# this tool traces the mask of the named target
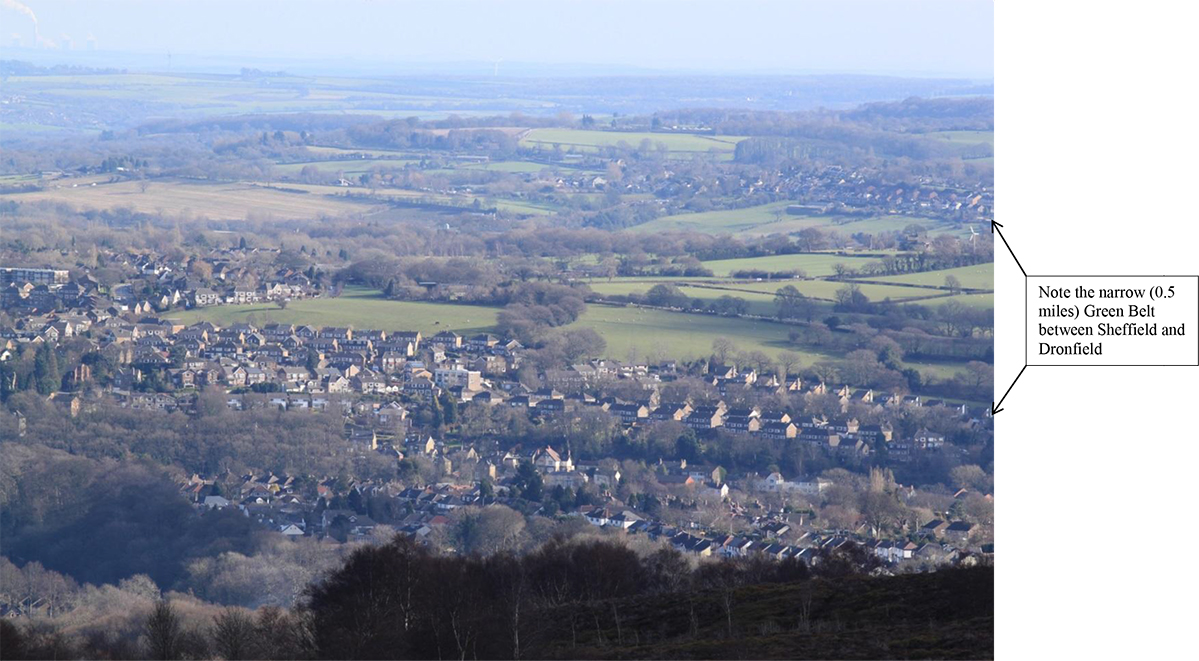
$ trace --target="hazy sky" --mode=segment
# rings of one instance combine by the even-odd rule
[[[984,0],[375,0],[0,0],[0,34],[6,57],[18,56],[11,46],[16,35],[27,49],[35,43],[34,15],[41,49],[62,48],[69,43],[79,52],[92,36],[99,50],[207,56],[315,60],[327,59],[369,66],[385,63],[478,62],[614,65],[664,70],[794,72],[840,72],[993,77],[993,4]]]

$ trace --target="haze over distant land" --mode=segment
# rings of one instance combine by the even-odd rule
[[[126,0],[114,2],[57,2],[4,0],[0,13],[3,30],[0,58],[146,69],[237,69],[243,66],[283,68],[299,73],[384,73],[402,67],[406,73],[533,75],[616,75],[669,72],[789,74],[835,73],[991,79],[993,69],[993,3],[970,0],[849,0],[802,2],[751,0],[736,3],[701,0],[480,1],[392,2],[290,0],[177,2]]]

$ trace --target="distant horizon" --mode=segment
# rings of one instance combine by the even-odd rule
[[[136,0],[96,3],[5,0],[0,10],[5,29],[0,41],[0,58],[53,64],[107,62],[95,65],[146,71],[207,71],[248,67],[303,73],[370,75],[400,68],[432,73],[532,76],[660,75],[863,76],[959,79],[993,81],[993,4],[988,0],[863,0],[787,2],[748,0],[733,7],[716,1],[624,0],[478,2],[474,0],[375,3],[353,0],[336,4],[311,0],[268,0],[242,4],[228,0],[164,3]]]
[[[351,77],[398,77],[432,75],[448,75],[458,77],[538,78],[641,77],[842,77],[945,80],[967,81],[988,84],[994,82],[994,77],[955,72],[815,69],[717,69],[656,68],[601,62],[549,62],[521,61],[503,62],[497,69],[492,62],[456,60],[402,61],[368,61],[355,58],[310,60],[299,58],[271,58],[252,54],[211,56],[187,52],[46,50],[26,47],[18,48],[0,46],[0,60],[23,61],[39,66],[50,67],[60,65],[123,69],[133,73],[190,73],[233,74],[244,68],[283,72],[296,75],[343,75]]]

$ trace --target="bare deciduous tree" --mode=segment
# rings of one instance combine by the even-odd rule
[[[181,657],[183,637],[183,632],[179,616],[169,602],[164,599],[157,602],[154,608],[144,624],[144,635],[146,639],[147,651],[150,658],[162,660],[176,659]]]

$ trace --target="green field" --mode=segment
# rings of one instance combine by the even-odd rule
[[[479,332],[492,328],[496,321],[497,308],[479,306],[390,300],[382,298],[377,291],[361,288],[346,288],[341,297],[299,300],[291,302],[286,309],[279,309],[275,304],[264,304],[204,307],[165,315],[187,324],[199,321],[209,321],[218,325],[246,322],[253,318],[258,325],[272,322],[326,326],[351,326],[361,329],[414,330],[430,334],[449,329],[462,333]]]
[[[744,299],[749,304],[749,313],[756,315],[772,315],[776,310],[773,300],[773,294],[754,292],[730,291],[701,287],[678,285],[683,294],[691,298],[703,300],[706,304],[726,295]],[[636,293],[644,294],[653,284],[625,282],[615,282],[613,283],[600,283],[590,285],[591,289],[600,295],[624,295]]]
[[[742,298],[749,302],[751,314],[772,315],[775,311],[773,297],[777,290],[788,285],[793,286],[806,296],[827,301],[834,301],[837,291],[846,286],[846,282],[823,280],[795,280],[762,282],[750,281],[712,281],[681,280],[671,282],[689,297],[710,301],[726,295]],[[945,293],[937,290],[865,283],[859,285],[861,292],[873,302],[881,302],[888,299],[894,301],[931,296]],[[625,281],[589,283],[590,288],[598,294],[612,295],[645,294],[656,282]],[[687,285],[691,281],[695,286]]]
[[[474,163],[462,166],[458,169],[467,170],[475,170],[526,174],[530,173],[535,174],[547,169],[551,170],[557,168],[543,164],[525,161],[495,161],[484,163]]]
[[[634,231],[651,232],[678,231],[695,231],[715,234],[722,233],[732,233],[748,230],[761,225],[775,222],[785,217],[785,210],[790,202],[779,202],[769,204],[731,210],[721,210],[665,216],[632,228]]]
[[[730,234],[749,237],[799,232],[805,229],[816,228],[848,235],[856,233],[877,233],[889,231],[901,231],[913,224],[920,225],[933,234],[949,232],[961,234],[967,231],[941,225],[929,219],[899,215],[891,215],[866,218],[832,215],[791,215],[786,213],[786,208],[793,203],[784,201],[745,208],[670,215],[630,228],[634,231],[647,232],[692,231],[713,234]]]
[[[975,131],[963,130],[961,131],[939,131],[926,134],[929,137],[948,141],[955,144],[966,145],[987,144],[994,145],[994,131]]]
[[[378,149],[348,148],[328,146],[306,146],[305,150],[316,156],[332,159],[345,160],[374,158],[383,159],[399,159],[404,158],[410,153],[402,151]]]
[[[745,236],[764,236],[775,234],[795,233],[809,228],[816,228],[828,231],[834,231],[843,235],[852,235],[858,233],[872,234],[902,231],[912,225],[919,225],[932,235],[948,233],[963,236],[968,235],[968,230],[958,229],[951,226],[940,224],[930,219],[896,214],[865,218],[813,215],[814,216],[788,215],[777,221],[766,223],[736,232]]]
[[[855,257],[831,254],[793,254],[791,255],[774,255],[759,257],[709,261],[703,262],[704,266],[712,270],[716,276],[728,276],[732,273],[741,270],[762,270],[770,272],[780,272],[798,269],[810,277],[823,277],[835,275],[834,266],[839,263],[850,267],[858,268],[879,258]]]
[[[644,294],[657,283],[675,284],[686,296],[709,302],[726,295],[745,299],[749,305],[749,314],[771,316],[777,311],[772,298],[778,289],[789,285],[797,288],[803,295],[825,302],[834,301],[837,291],[853,281],[817,280],[780,280],[768,281],[732,280],[713,278],[615,278],[611,281],[598,280],[587,283],[594,293],[606,296]],[[872,302],[890,301],[897,303],[910,302],[935,308],[952,300],[976,308],[993,308],[993,294],[966,294],[951,296],[941,289],[868,283],[858,283],[859,290]],[[980,269],[985,267],[970,267]]]
[[[970,289],[981,289],[990,290],[994,288],[994,263],[988,263],[979,265],[932,271],[874,278],[869,278],[873,280],[936,287],[944,286],[945,279],[951,275],[957,278],[963,287]]]
[[[407,165],[420,162],[414,159],[384,158],[324,160],[290,163],[279,163],[272,166],[272,171],[276,174],[297,176],[304,167],[312,165],[324,173],[332,175],[340,172],[345,176],[354,176],[370,172],[375,168],[394,169],[401,170]]]
[[[350,195],[367,196],[380,201],[402,201],[414,203],[424,202],[463,207],[473,204],[476,200],[485,208],[495,207],[501,210],[528,215],[545,215],[554,213],[554,209],[525,201],[490,198],[468,195],[440,195],[405,189],[385,188],[370,189],[360,186],[341,186],[287,182],[280,187],[306,191],[337,203],[336,198]],[[345,204],[371,204],[359,197],[353,200],[345,199]]]
[[[827,280],[805,280],[801,281],[728,282],[719,284],[721,287],[744,292],[759,292],[773,294],[780,288],[789,285],[795,286],[805,296],[829,300],[835,299],[836,292],[851,283],[850,282]],[[873,302],[880,302],[887,299],[899,300],[941,293],[934,290],[888,285],[867,284],[858,284],[860,291]]]
[[[760,350],[773,356],[784,350],[799,353],[805,366],[823,360],[837,360],[837,355],[797,350],[787,341],[791,326],[765,321],[593,304],[570,328],[593,328],[606,339],[608,356],[622,360],[634,355],[639,359],[693,359],[710,354],[713,340],[722,337],[729,338],[742,351]],[[498,307],[388,300],[381,297],[377,291],[364,288],[347,288],[341,297],[292,301],[285,310],[271,304],[209,307],[170,313],[164,316],[188,324],[207,320],[220,325],[251,321],[260,325],[273,322],[327,326],[350,326],[361,329],[416,330],[428,335],[447,329],[466,334],[488,331],[494,327]],[[961,367],[951,364],[909,363],[923,372],[942,378],[952,374]]]
[[[607,355],[623,361],[633,355],[640,360],[661,358],[687,360],[711,355],[713,340],[723,337],[732,340],[741,351],[761,350],[771,355],[790,349],[788,338],[789,327],[769,322],[695,314],[593,304],[573,326],[594,328],[607,341]],[[822,354],[797,352],[802,354],[806,364],[833,358]]]
[[[550,128],[531,129],[521,140],[520,144],[526,147],[551,149],[557,144],[565,151],[598,151],[601,147],[616,146],[623,142],[632,148],[637,148],[643,140],[648,140],[654,148],[661,142],[671,153],[707,153],[713,151],[729,154],[734,150],[737,143],[746,138],[737,136],[716,136],[643,132],[628,132]]]
[[[739,351],[761,351],[774,357],[784,350],[800,354],[803,366],[826,360],[839,360],[837,355],[798,350],[789,342],[788,336],[793,327],[773,322],[614,306],[590,305],[585,313],[574,325],[593,328],[606,339],[608,356],[622,360],[630,358],[654,360],[665,358],[688,360],[710,355],[713,341],[720,337],[730,339]],[[945,378],[959,372],[961,365],[926,362],[907,362],[906,366],[918,369],[927,376]]]
[[[516,200],[494,199],[494,205],[500,210],[519,214],[548,215],[555,213],[554,209],[529,202]]]
[[[994,293],[987,293],[985,294],[965,294],[943,298],[933,299],[937,304],[944,304],[951,301],[961,303],[966,306],[981,309],[994,309]],[[929,304],[929,302],[924,302],[921,304]]]

